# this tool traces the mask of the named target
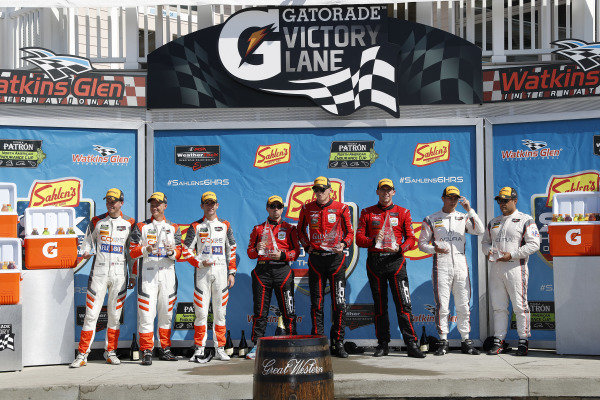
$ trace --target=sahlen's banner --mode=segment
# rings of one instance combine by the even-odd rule
[[[0,181],[16,183],[17,187],[17,214],[22,217],[27,207],[63,206],[75,208],[75,223],[73,227],[81,244],[87,227],[93,217],[106,212],[104,197],[110,187],[120,188],[125,193],[125,202],[122,208],[123,213],[135,218],[137,214],[136,130],[68,128],[0,126]],[[93,259],[84,260],[80,251],[75,270],[75,304],[76,326],[75,339],[78,340],[85,312],[87,285]],[[122,340],[130,340],[136,329],[136,292],[129,289],[124,307],[124,324],[120,332]],[[103,342],[106,329],[106,312],[101,312],[95,342]],[[19,228],[19,235],[24,235],[23,229]]]
[[[369,105],[379,107],[397,118],[400,105],[421,104],[473,104],[482,102],[481,49],[470,42],[446,32],[428,26],[388,17],[386,5],[350,6],[250,8],[239,11],[222,24],[201,30],[176,39],[148,55],[148,104],[150,108],[297,107],[316,105],[333,114],[343,116]]]
[[[596,119],[493,125],[493,143],[494,193],[498,192],[502,186],[513,186],[518,192],[517,209],[533,217],[540,232],[541,244],[540,251],[529,257],[529,276],[528,297],[531,315],[532,340],[555,341],[554,287],[552,265],[552,258],[549,253],[549,242],[547,225],[552,220],[552,201],[554,194],[577,191],[597,191],[600,178],[600,120]],[[517,339],[515,317],[511,310],[511,327],[507,339]],[[500,215],[497,204],[493,215]]]
[[[376,186],[379,179],[386,177],[392,178],[396,187],[395,203],[411,210],[414,230],[419,237],[423,217],[442,209],[442,190],[449,185],[457,185],[477,211],[482,211],[483,200],[476,197],[476,176],[483,172],[476,169],[475,126],[432,127],[338,128],[231,130],[155,130],[155,152],[154,189],[168,195],[167,218],[181,225],[184,234],[188,225],[202,217],[200,198],[204,191],[214,191],[219,199],[218,217],[230,221],[237,244],[237,273],[235,286],[230,290],[227,311],[227,327],[233,339],[239,339],[243,329],[248,338],[251,327],[252,305],[251,272],[257,261],[249,259],[246,253],[252,227],[267,220],[266,201],[270,195],[280,195],[285,201],[284,220],[296,225],[302,205],[313,200],[312,183],[317,176],[325,175],[331,179],[333,197],[349,206],[352,222],[356,230],[361,209],[377,204]],[[346,265],[347,339],[374,339],[373,302],[365,267],[367,251],[354,245],[347,249]],[[435,307],[431,278],[432,270],[432,256],[420,252],[416,245],[406,253],[415,328],[419,336],[424,325],[429,335],[435,335],[434,311]],[[179,283],[173,340],[191,340],[193,336],[193,266],[186,261],[175,264]],[[298,333],[303,334],[311,332],[310,301],[307,283],[307,255],[302,251],[300,258],[292,264],[295,275],[295,293]],[[479,338],[478,305],[472,303],[478,299],[477,242],[475,236],[467,240],[467,255],[472,283],[471,314],[472,338]],[[278,307],[273,295],[266,335],[272,334],[276,326]],[[395,309],[390,295],[390,316],[393,339],[401,339]],[[455,313],[452,308],[451,339],[461,338],[455,327]],[[326,323],[330,322],[330,313],[326,312]],[[330,305],[330,295],[325,300]]]

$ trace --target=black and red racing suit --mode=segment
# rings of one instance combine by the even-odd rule
[[[254,311],[251,340],[256,343],[258,339],[264,336],[267,324],[267,320],[272,291],[274,290],[287,334],[296,334],[296,318],[294,304],[294,274],[289,264],[298,258],[300,251],[297,231],[296,227],[284,221],[274,222],[269,219],[267,221],[273,233],[277,247],[281,252],[280,260],[272,260],[267,256],[258,254],[257,245],[260,241],[265,227],[265,223],[255,226],[251,233],[247,254],[250,259],[258,259],[256,267],[252,270],[252,285],[254,305]]]
[[[409,286],[406,268],[406,262],[403,253],[412,247],[416,242],[416,238],[413,232],[411,215],[409,210],[393,204],[386,207],[377,204],[361,211],[356,239],[357,246],[369,249],[366,266],[369,282],[375,305],[375,329],[377,338],[380,345],[386,345],[390,340],[390,330],[388,312],[388,292],[387,287],[389,283],[396,309],[400,329],[405,343],[418,340],[412,322],[412,315]],[[386,252],[375,247],[376,237],[383,226],[388,216],[399,250],[396,252]]]
[[[329,280],[331,288],[332,306],[332,325],[330,336],[332,342],[343,341],[345,333],[345,288],[346,284],[345,269],[345,254],[332,252],[322,247],[324,237],[332,231],[332,229],[337,228],[340,241],[347,248],[352,245],[354,233],[351,222],[349,209],[347,205],[330,199],[327,203],[321,205],[314,201],[304,205],[300,212],[298,227],[298,233],[301,244],[307,251],[312,248],[309,258],[309,284],[311,300],[312,335],[322,335],[324,331],[324,315],[323,310],[326,281]]]

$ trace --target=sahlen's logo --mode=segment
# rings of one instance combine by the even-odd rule
[[[421,167],[433,164],[439,162],[448,161],[450,158],[450,142],[446,140],[441,140],[429,143],[418,143],[414,151],[412,165]]]
[[[371,6],[300,7],[254,8],[239,11],[225,22],[218,41],[218,53],[225,70],[244,85],[266,92],[308,97],[325,110],[336,115],[348,115],[367,104],[379,107],[398,117],[396,66],[400,47],[388,41],[387,6],[376,5]]]

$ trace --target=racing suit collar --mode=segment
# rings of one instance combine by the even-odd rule
[[[502,217],[503,219],[512,217],[513,216],[518,212],[518,209],[514,209],[516,210],[512,213],[508,215],[506,215],[502,214]]]
[[[282,220],[281,220],[278,222],[276,222],[272,220],[269,218],[267,218],[267,222],[271,225],[272,225],[276,226],[281,224],[282,222]]]
[[[110,214],[108,212],[106,213],[109,218],[114,219],[122,218],[123,216],[122,210],[121,212],[120,210],[119,216],[115,217],[110,216]]]
[[[328,202],[322,205],[315,201],[316,205],[320,208],[322,209],[330,205],[333,201],[334,200],[330,198]]]
[[[386,207],[382,206],[378,201],[377,205],[381,210],[386,211],[387,211],[393,208],[394,207],[394,203],[392,203],[388,206]]]

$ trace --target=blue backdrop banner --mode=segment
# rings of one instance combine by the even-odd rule
[[[534,217],[541,234],[541,250],[529,258],[529,279],[528,296],[531,312],[532,340],[555,341],[554,289],[552,265],[552,258],[549,254],[548,232],[546,226],[552,219],[552,196],[557,193],[576,191],[598,191],[598,183],[600,172],[600,120],[596,119],[493,125],[493,136],[494,194],[505,186],[512,186],[518,191],[517,209]],[[507,339],[517,339],[515,317],[511,312],[511,326]],[[494,205],[494,215],[500,215],[499,206]]]
[[[235,286],[230,292],[227,317],[227,329],[231,330],[232,338],[238,340],[243,329],[249,337],[252,311],[251,271],[256,263],[247,257],[246,251],[253,226],[265,221],[267,214],[265,208],[267,197],[276,194],[285,199],[286,207],[284,219],[296,224],[301,206],[312,199],[311,185],[314,178],[323,175],[332,179],[335,198],[349,205],[355,229],[361,209],[377,203],[376,184],[383,177],[392,178],[396,187],[395,203],[411,210],[415,232],[419,235],[423,217],[442,209],[441,193],[447,185],[457,185],[476,210],[483,200],[476,197],[476,177],[479,172],[476,167],[476,135],[474,126],[432,127],[336,128],[229,130],[155,130],[155,152],[154,189],[168,195],[167,218],[181,225],[184,231],[190,223],[201,217],[200,196],[205,191],[215,191],[219,200],[218,216],[231,222],[238,248],[238,272]],[[348,339],[374,339],[373,303],[365,268],[367,252],[354,246],[348,251],[346,300],[348,305]],[[430,336],[435,334],[433,293],[431,279],[432,259],[414,247],[407,255],[415,327],[420,335],[422,325]],[[193,267],[185,261],[177,264],[179,288],[173,335],[174,340],[191,340],[193,336]],[[296,273],[296,306],[299,333],[309,333],[311,325],[309,315],[310,301],[306,284],[307,258],[303,252],[298,261],[292,263]],[[477,242],[474,236],[467,243],[467,255],[473,287],[471,321],[473,338],[479,338],[478,304],[473,304],[473,299],[478,299]],[[393,339],[401,339],[393,304],[390,297],[390,316]],[[276,302],[273,298],[267,334],[272,334],[276,324]],[[455,327],[455,313],[452,308],[451,339],[461,338]]]

